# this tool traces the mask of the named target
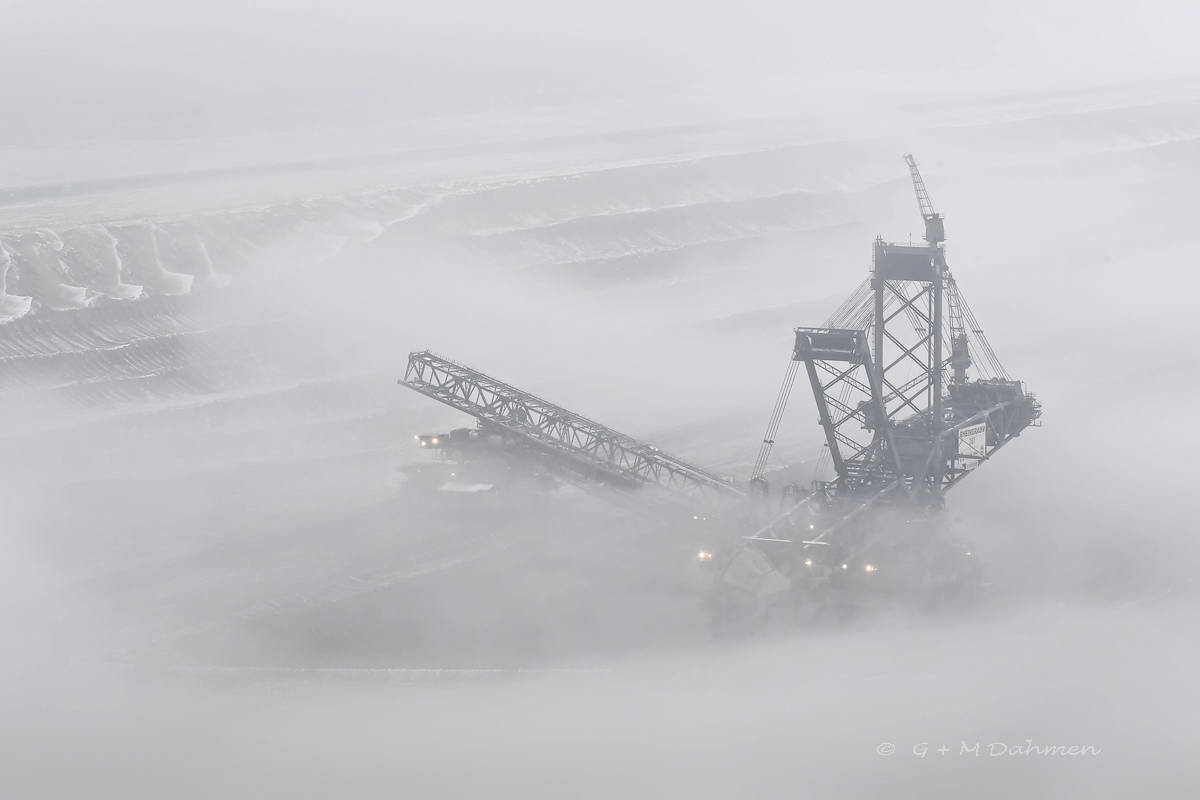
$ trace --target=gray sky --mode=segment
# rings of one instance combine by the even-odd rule
[[[352,0],[348,2],[155,2],[127,0],[95,5],[74,0],[10,0],[5,45],[0,54],[7,122],[3,142],[20,144],[114,137],[181,138],[309,126],[359,125],[431,115],[618,100],[690,92],[760,97],[768,105],[777,92],[819,88],[879,90],[1046,87],[1176,77],[1200,72],[1200,58],[1191,45],[1200,31],[1200,9],[1193,3],[1156,0],[1135,4],[1096,4],[1073,0],[894,3],[858,0],[839,3],[744,2],[705,6],[668,0],[568,3],[531,0],[423,4]]]

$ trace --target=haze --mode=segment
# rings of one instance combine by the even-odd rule
[[[862,797],[1195,796],[1197,601],[1192,411],[1200,401],[1194,271],[1200,151],[1200,12],[1190,3],[1152,2],[1112,8],[1073,2],[738,4],[704,9],[686,3],[37,3],[9,1],[0,64],[0,415],[0,620],[9,634],[0,667],[0,795],[15,797]],[[395,384],[410,351],[431,348],[736,480],[747,480],[798,325],[818,325],[867,274],[873,237],[920,238],[921,224],[902,154],[915,152],[946,225],[953,271],[1008,369],[1040,396],[1046,417],[949,495],[947,517],[981,552],[988,590],[979,605],[932,615],[894,604],[844,622],[728,641],[710,636],[693,544],[618,495],[571,486],[481,498],[421,489],[410,480],[430,461],[412,439],[473,421]],[[771,466],[811,481],[822,439],[807,387],[799,387],[783,423]],[[1080,756],[987,755],[989,743],[1092,746]]]

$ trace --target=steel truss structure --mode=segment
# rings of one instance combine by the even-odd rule
[[[474,417],[482,429],[522,444],[554,460],[558,465],[588,480],[625,488],[657,487],[692,500],[742,496],[742,492],[729,481],[628,436],[473,369],[425,350],[409,354],[405,375],[398,383]]]
[[[752,476],[761,479],[799,364],[808,375],[835,478],[816,487],[831,500],[851,496],[857,505],[864,498],[901,498],[934,508],[942,504],[944,493],[1040,417],[1040,405],[1019,381],[1011,380],[991,348],[951,274],[946,261],[944,220],[936,211],[912,155],[906,156],[925,227],[925,244],[897,244],[875,239],[871,275],[822,327],[796,327],[792,358]],[[969,379],[966,371],[977,363],[985,378]]]

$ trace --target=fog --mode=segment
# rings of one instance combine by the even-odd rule
[[[0,667],[0,795],[16,797],[550,797],[731,796],[1194,797],[1197,686],[1193,409],[1200,403],[1193,272],[1200,151],[1200,18],[1190,4],[1161,2],[1108,10],[1081,3],[749,4],[714,10],[667,2],[604,4],[122,3],[7,3],[0,154],[0,620],[8,634]],[[410,350],[433,349],[740,482],[748,479],[798,325],[819,325],[867,274],[875,235],[904,242],[923,233],[902,154],[915,152],[947,228],[952,269],[1009,371],[1039,396],[1046,415],[948,495],[945,517],[980,553],[986,588],[979,603],[932,612],[891,601],[845,620],[722,640],[711,636],[695,543],[619,491],[573,484],[468,497],[417,485],[430,460],[412,437],[469,425],[472,420],[396,384]],[[770,465],[810,481],[823,441],[807,386],[796,387]],[[1080,756],[1020,752],[1027,746],[1090,748]]]

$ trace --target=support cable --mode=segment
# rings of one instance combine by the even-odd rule
[[[997,377],[1009,380],[1009,376],[984,333],[964,295],[960,291],[959,298],[966,320],[979,342],[985,356],[995,372]]]
[[[751,475],[752,481],[762,477],[766,470],[766,466],[793,387],[798,370],[799,362],[789,358],[788,365],[765,433]]]

